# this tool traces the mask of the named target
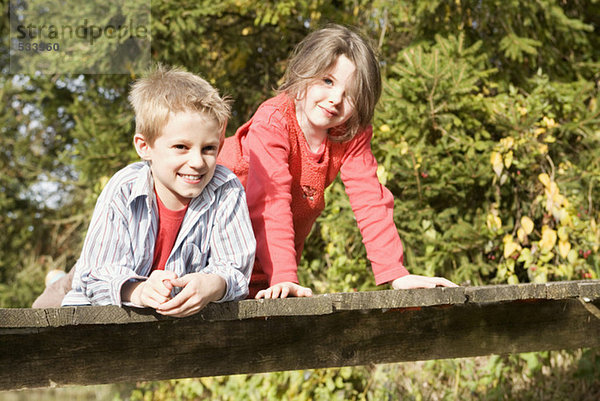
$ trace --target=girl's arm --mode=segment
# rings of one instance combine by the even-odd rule
[[[370,143],[372,136],[372,128],[370,127],[353,139],[346,153],[341,170],[341,176],[365,244],[367,255],[371,263],[377,285],[392,281],[409,274],[404,266],[403,247],[393,219],[393,209],[394,201],[392,193],[380,183],[377,176],[377,163],[372,153]]]
[[[288,160],[290,149],[287,126],[282,115],[272,107],[263,105],[255,115],[246,139],[246,146],[249,158],[249,165],[246,192],[250,216],[257,244],[256,258],[269,280],[269,285],[287,282],[298,284],[296,254],[294,243],[294,231],[291,207],[291,177]]]
[[[341,177],[343,181],[359,226],[377,284],[392,282],[393,289],[430,288],[438,286],[453,287],[457,285],[446,279],[437,277],[429,277],[409,274],[404,266],[403,255],[403,247],[393,219],[393,209],[394,201],[392,193],[380,183],[377,176],[377,163],[371,151],[370,143],[372,136],[372,128],[370,127],[355,138],[347,152],[341,171]]]

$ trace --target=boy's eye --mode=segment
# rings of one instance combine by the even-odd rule
[[[204,152],[207,153],[216,153],[216,152],[218,148],[219,147],[212,145],[208,146],[205,146],[203,149]]]
[[[173,146],[175,149],[180,150],[185,150],[186,148],[186,146],[182,144],[177,144]]]

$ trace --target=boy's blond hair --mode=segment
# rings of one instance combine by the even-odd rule
[[[378,58],[372,45],[367,39],[351,29],[337,24],[330,24],[323,28],[312,32],[297,45],[289,61],[284,77],[284,83],[279,87],[279,91],[285,93],[294,98],[302,98],[308,86],[323,77],[334,65],[340,55],[345,55],[356,67],[355,77],[353,77],[349,95],[355,109],[353,114],[346,123],[346,129],[343,135],[328,136],[333,141],[347,141],[351,139],[359,132],[367,127],[372,121],[375,107],[381,95],[382,87]]]
[[[159,64],[156,68],[144,77],[137,80],[133,83],[128,99],[134,110],[136,122],[136,132],[142,135],[151,146],[168,122],[170,113],[189,111],[196,111],[210,116],[216,120],[224,137],[224,130],[231,113],[230,100],[219,96],[218,91],[205,80],[196,75],[177,67],[169,68]]]

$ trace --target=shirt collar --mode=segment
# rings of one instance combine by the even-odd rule
[[[217,190],[226,183],[235,179],[235,174],[225,167],[217,164],[214,174],[212,178],[199,196],[193,199],[189,206],[194,205],[210,204],[214,201]],[[146,197],[150,204],[150,199],[154,200],[154,183],[150,167],[150,163],[145,161],[135,163],[139,169],[138,175],[134,182],[128,204],[132,203],[138,198],[142,196]]]

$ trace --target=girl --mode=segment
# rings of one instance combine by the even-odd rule
[[[297,47],[291,57],[279,94],[263,103],[249,122],[239,128],[235,135],[227,139],[218,161],[236,173],[246,188],[248,205],[257,243],[256,259],[250,287],[250,297],[269,298],[312,295],[311,289],[298,284],[297,269],[305,239],[324,207],[324,191],[340,173],[358,223],[377,284],[392,282],[393,288],[399,289],[457,285],[443,278],[410,275],[403,265],[403,247],[393,220],[393,195],[378,182],[376,162],[370,148],[372,129],[370,125],[381,90],[381,81],[378,61],[372,48],[360,35],[342,26],[333,25],[309,34]]]

